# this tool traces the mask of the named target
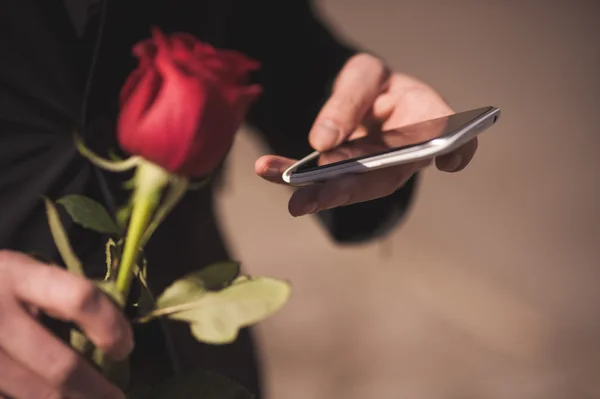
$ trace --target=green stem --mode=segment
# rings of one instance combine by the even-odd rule
[[[169,178],[169,173],[157,166],[149,162],[141,161],[138,167],[135,178],[135,186],[132,199],[133,206],[121,259],[119,265],[116,283],[117,288],[127,299],[134,275],[134,267],[137,262],[143,235],[160,201],[162,190],[168,184]]]
[[[117,287],[124,295],[128,295],[133,275],[133,266],[137,261],[139,238],[143,233],[153,213],[153,208],[156,204],[152,197],[141,198],[134,206],[130,222],[128,229],[123,253],[116,282]]]

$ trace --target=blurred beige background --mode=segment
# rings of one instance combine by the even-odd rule
[[[247,133],[240,136],[231,159],[229,183],[220,200],[220,211],[234,251],[252,273],[274,275],[294,282],[294,298],[284,310],[258,328],[263,351],[270,399],[397,399],[463,399],[480,398],[575,399],[600,398],[600,134],[600,1],[330,0],[321,3],[323,11],[344,35],[386,57],[395,68],[418,76],[436,87],[458,111],[494,103],[504,110],[500,123],[481,139],[479,152],[468,171],[454,175],[428,170],[409,218],[388,240],[357,247],[333,247],[313,218],[293,218],[286,213],[289,190],[262,182],[253,173],[253,162],[263,151]]]

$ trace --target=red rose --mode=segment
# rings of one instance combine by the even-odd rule
[[[133,52],[140,62],[138,68],[132,72],[123,86],[120,97],[121,109],[118,124],[118,139],[123,150],[142,157],[172,172],[189,177],[200,177],[214,170],[230,149],[235,133],[243,122],[248,108],[261,92],[261,86],[247,84],[249,72],[260,68],[258,63],[235,51],[218,50],[188,34],[179,33],[166,36],[157,29],[153,29],[152,38],[134,45]]]

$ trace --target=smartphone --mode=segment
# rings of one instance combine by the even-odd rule
[[[327,152],[315,152],[302,159],[284,171],[282,177],[285,182],[294,186],[301,186],[326,181],[346,174],[367,172],[373,170],[434,158],[448,153],[458,148],[496,123],[501,113],[500,108],[488,106],[409,125],[377,134],[352,139]]]

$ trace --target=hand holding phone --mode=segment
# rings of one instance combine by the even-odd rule
[[[472,139],[493,125],[500,116],[500,108],[488,106],[414,124],[348,141],[333,149],[323,153],[315,152],[290,166],[282,175],[282,180],[290,185],[299,186],[327,181],[349,174],[361,173],[428,160],[451,152]]]
[[[437,104],[435,98],[414,103],[401,103],[395,107],[408,115],[395,118],[402,127],[381,132],[371,131],[358,138],[354,132],[351,139],[340,145],[329,150],[310,154],[300,161],[273,155],[265,155],[256,161],[255,170],[258,175],[271,182],[302,187],[293,192],[288,205],[290,213],[295,217],[341,206],[349,205],[388,196],[401,188],[411,176],[435,160],[438,169],[448,172],[460,171],[469,163],[477,147],[476,137],[497,121],[501,110],[494,107],[486,107],[450,115],[434,111],[421,111],[427,114],[449,115],[424,122],[400,124],[402,120],[420,120],[409,113],[419,114],[418,107],[430,107]],[[446,107],[440,103],[441,108]]]

